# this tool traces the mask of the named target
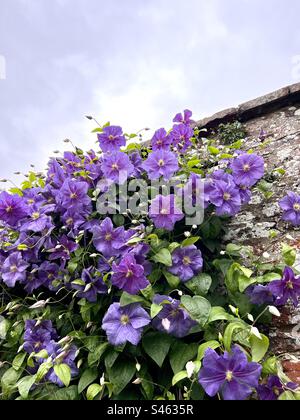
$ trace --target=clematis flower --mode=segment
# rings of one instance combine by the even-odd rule
[[[146,288],[150,284],[144,274],[144,269],[142,265],[137,264],[134,255],[130,254],[126,254],[121,260],[120,264],[118,265],[114,263],[112,267],[114,273],[111,279],[112,284],[120,289],[125,291],[130,294],[134,295],[138,293],[142,290]]]
[[[247,288],[246,293],[248,297],[249,295],[250,301],[251,303],[256,305],[273,304],[275,299],[273,294],[270,289],[268,285],[258,285],[254,286],[251,286]]]
[[[193,137],[194,133],[193,129],[188,125],[184,124],[180,124],[178,125],[174,125],[172,130],[170,134],[170,136],[172,140],[173,146],[175,146],[180,153],[184,153],[192,144],[191,139]]]
[[[149,215],[155,224],[156,228],[161,228],[170,231],[174,230],[175,223],[183,219],[184,215],[180,209],[176,207],[175,200],[175,196],[173,195],[166,196],[158,195],[152,202],[149,211]]]
[[[143,169],[147,172],[149,179],[154,180],[158,179],[163,176],[164,180],[169,180],[175,173],[179,167],[177,158],[174,153],[164,150],[157,150],[149,155],[147,160],[143,163]]]
[[[73,241],[69,239],[66,235],[63,235],[60,239],[58,243],[56,245],[54,249],[49,250],[50,254],[48,259],[52,261],[57,259],[61,259],[65,261],[70,259],[72,253],[76,251],[78,249],[79,245]]]
[[[47,207],[48,206],[38,208],[35,204],[35,206],[31,207],[30,214],[27,219],[22,225],[19,232],[24,232],[31,231],[36,233],[44,231],[46,229],[50,229],[53,225],[51,217],[47,215],[54,210],[56,206],[51,206],[51,208]]]
[[[224,355],[218,355],[213,349],[208,349],[203,360],[203,366],[199,373],[199,382],[209,396],[214,397],[218,392],[222,395],[224,400],[246,400],[252,393],[254,389],[258,387],[258,383],[262,368],[260,364],[253,362],[249,363],[245,354],[238,346],[234,346],[231,353],[225,352]]]
[[[166,333],[178,338],[184,337],[188,335],[192,327],[196,326],[198,324],[191,319],[188,313],[184,308],[180,307],[180,301],[179,301],[168,296],[159,295],[155,295],[153,302],[154,303],[163,307],[163,308],[153,320],[152,322],[154,327],[158,330]]]
[[[160,128],[162,129],[157,130],[154,135],[151,141],[152,150],[154,151],[163,149],[164,150],[170,150],[170,147],[172,143],[172,140],[164,128]]]
[[[54,283],[58,283],[62,281],[63,277],[61,273],[61,270],[58,264],[45,261],[40,266],[38,272],[38,276],[42,284],[46,286],[51,290],[55,290],[56,288]]]
[[[287,196],[286,196],[279,202],[280,208],[284,211],[283,220],[290,222],[295,226],[300,226],[300,195],[298,195],[292,192],[288,192]]]
[[[106,154],[104,155],[101,167],[104,177],[118,184],[123,184],[134,172],[134,167],[130,161],[128,155],[122,152],[117,152],[113,154]]]
[[[286,267],[284,270],[282,279],[273,281],[268,285],[269,289],[273,294],[276,298],[275,303],[276,306],[281,306],[285,305],[288,301],[292,301],[296,308],[298,306],[300,295],[300,277],[295,277],[294,271],[290,267]]]
[[[231,165],[231,168],[233,172],[233,176],[235,181],[237,185],[242,185],[248,187],[250,187],[254,185],[263,177],[264,173],[264,162],[263,158],[255,154],[242,154],[235,159],[234,159]]]
[[[103,132],[99,134],[98,133],[98,138],[101,149],[104,153],[111,152],[119,151],[121,147],[126,145],[126,140],[123,134],[122,128],[118,126],[107,126],[109,127],[104,127]]]
[[[45,349],[47,352],[54,365],[65,364],[69,366],[71,374],[71,379],[77,376],[79,371],[76,365],[75,360],[77,356],[78,350],[76,346],[71,346],[66,350],[62,348],[59,344],[52,340],[46,347]],[[64,385],[60,378],[57,376],[53,366],[45,376],[45,380],[54,384],[60,387],[64,387]]]
[[[209,192],[209,196],[210,202],[216,206],[216,214],[219,216],[234,216],[240,211],[241,207],[241,198],[238,190],[235,184],[227,183],[223,181],[216,181],[211,192]]]
[[[46,348],[48,344],[49,344],[51,340],[56,340],[58,337],[55,329],[54,329],[51,321],[47,320],[39,322],[32,320],[27,320],[25,323],[24,344],[23,346],[25,351],[29,354],[33,353],[37,353]]]
[[[6,258],[1,268],[2,278],[3,282],[9,287],[11,288],[15,287],[16,283],[25,281],[26,277],[26,270],[29,266],[29,264],[23,260],[22,254],[19,252],[14,252]]]
[[[65,180],[65,173],[62,167],[57,160],[57,159],[52,158],[48,163],[47,182],[48,185],[53,185],[54,187],[60,189],[63,184]]]
[[[122,227],[114,228],[111,219],[107,217],[100,225],[93,228],[93,243],[96,249],[106,257],[111,257],[120,254],[120,250],[122,246],[124,246],[125,241],[124,240],[124,228]]]
[[[191,124],[195,122],[191,119],[191,118],[193,114],[191,110],[185,109],[182,115],[181,113],[176,114],[176,115],[173,120],[174,123]]]
[[[102,329],[105,330],[109,341],[112,345],[117,346],[123,345],[127,342],[137,346],[141,339],[143,328],[151,322],[150,316],[148,314],[139,304],[133,304],[123,307],[121,307],[119,303],[114,303],[109,308],[103,319],[102,325]]]
[[[91,200],[88,195],[89,185],[85,182],[75,181],[67,179],[64,183],[59,193],[58,199],[59,197],[61,204],[65,209],[70,207],[75,208],[81,208],[90,204]]]
[[[28,215],[29,210],[23,198],[17,195],[11,195],[4,191],[0,193],[0,221],[3,221],[11,227],[16,227],[17,223],[26,216]]]
[[[88,269],[84,269],[82,273],[81,279],[84,284],[78,284],[72,283],[72,289],[79,290],[78,297],[87,299],[90,302],[96,302],[98,294],[106,294],[108,290],[102,278],[98,276],[94,273],[93,266]]]
[[[133,176],[137,178],[140,178],[143,171],[142,164],[143,166],[143,160],[139,152],[135,151],[137,152],[133,152],[128,155],[130,160],[130,162],[133,166],[134,167],[134,171],[132,175]]]
[[[298,385],[291,382],[286,385],[282,384],[278,376],[272,375],[268,378],[268,379],[266,383],[258,386],[257,390],[260,400],[278,400],[278,399],[282,393],[283,394],[286,390],[296,390],[298,387]]]
[[[173,263],[172,267],[168,269],[169,272],[179,277],[181,281],[186,282],[193,278],[195,276],[200,273],[203,267],[203,261],[201,251],[196,248],[195,244],[190,246],[181,248],[177,248],[172,255],[172,263]]]

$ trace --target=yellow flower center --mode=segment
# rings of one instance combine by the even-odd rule
[[[243,167],[243,169],[245,172],[249,172],[250,168],[250,165],[249,164],[245,164]]]
[[[188,265],[191,264],[191,260],[190,257],[186,256],[183,258],[183,263],[184,265]]]
[[[114,170],[118,170],[119,168],[117,163],[113,163],[115,164],[112,164],[112,169]]]
[[[28,199],[27,202],[29,204],[33,204],[36,202],[32,199]]]
[[[40,217],[40,213],[36,212],[35,211],[32,215],[32,217],[35,221],[36,220]]]
[[[112,135],[109,135],[108,139],[111,141],[112,141],[116,138]]]
[[[127,325],[130,321],[129,317],[126,315],[122,315],[121,318],[121,322],[123,325]]]
[[[168,213],[168,210],[166,209],[162,209],[160,212],[160,214],[165,215],[169,214]]]
[[[295,203],[293,207],[296,212],[300,212],[300,204],[299,203]]]
[[[161,158],[158,162],[159,167],[163,167],[165,164],[164,160],[162,159]]]
[[[17,269],[18,270],[16,265],[12,265],[14,266],[11,266],[10,271],[15,273],[16,271],[17,273]]]
[[[292,281],[288,281],[286,287],[289,289],[293,290],[294,288],[293,282]]]
[[[13,209],[12,206],[8,206],[6,209],[7,214],[8,213],[12,212]]]
[[[110,241],[112,239],[112,235],[109,233],[105,235],[105,239],[106,241]]]
[[[231,199],[231,195],[228,193],[224,193],[223,198],[225,201],[229,201]]]
[[[77,198],[77,194],[75,193],[71,193],[70,196],[71,199],[76,199]]]
[[[226,380],[229,382],[231,382],[233,378],[233,372],[231,371],[227,371],[226,376]]]
[[[128,270],[126,274],[126,278],[129,278],[133,276],[133,274],[132,270]]]

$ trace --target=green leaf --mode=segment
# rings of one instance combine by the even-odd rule
[[[208,150],[211,154],[216,156],[216,155],[220,154],[220,150],[212,146],[208,146]]]
[[[263,374],[268,375],[277,375],[278,373],[278,362],[276,357],[275,356],[268,358],[263,364],[263,371],[262,369]]]
[[[130,381],[133,377],[136,371],[135,362],[127,360],[118,360],[108,371],[109,380],[113,385],[113,391],[115,395],[120,394]]]
[[[297,257],[297,253],[295,249],[292,247],[286,244],[283,244],[282,247],[282,253],[284,260],[285,264],[291,267],[294,265]]]
[[[70,383],[71,379],[71,371],[70,367],[66,364],[62,363],[54,366],[54,371],[57,376],[61,381],[63,383],[65,387],[68,387]]]
[[[193,278],[185,284],[195,295],[206,296],[210,288],[212,283],[212,279],[210,275],[203,273]]]
[[[79,399],[78,390],[77,384],[67,388],[60,389],[54,392],[52,396],[51,394],[51,400],[71,400],[69,401],[77,400]]]
[[[13,368],[9,368],[3,375],[1,379],[1,383],[2,391],[5,394],[9,394],[16,386],[17,382],[20,377],[22,373],[21,371],[17,371]]]
[[[175,374],[181,370],[186,366],[187,362],[191,361],[196,357],[198,348],[198,344],[196,343],[186,344],[178,341],[173,345],[172,345],[170,353],[170,363],[174,374]]]
[[[278,399],[280,401],[285,401],[292,400],[294,401],[298,399],[294,396],[293,392],[289,391],[286,391],[280,395]]]
[[[228,325],[224,333],[224,344],[225,348],[229,353],[231,350],[234,332],[240,330],[244,330],[248,328],[248,326],[242,322],[236,321],[237,322],[233,322]]]
[[[227,313],[225,309],[222,307],[212,307],[211,310],[209,318],[208,323],[212,323],[218,321],[224,320],[228,321],[232,321],[234,318],[231,314]]]
[[[147,354],[156,362],[159,367],[162,367],[165,359],[169,352],[171,344],[173,340],[169,335],[157,332],[153,332],[148,334],[144,336],[142,343],[144,349]]]
[[[182,304],[186,309],[189,313],[192,319],[196,321],[203,327],[207,322],[208,321],[211,309],[211,305],[208,300],[202,297],[198,296],[194,296],[193,298],[189,296],[182,296],[181,301]]]
[[[250,285],[255,284],[257,279],[252,277],[253,278],[249,278],[243,275],[241,275],[240,277],[239,275],[238,282],[239,286],[239,290],[242,294]]]
[[[151,306],[150,312],[151,316],[152,319],[156,317],[161,311],[163,308],[163,306],[153,303]]]
[[[255,335],[251,335],[250,338],[251,349],[252,357],[252,361],[255,362],[259,362],[263,359],[267,352],[269,348],[269,338],[262,334],[261,335],[262,339],[261,340],[257,337]]]
[[[102,356],[106,350],[108,346],[108,343],[100,343],[96,348],[89,352],[88,357],[88,365],[91,366],[95,364],[95,363],[99,364],[100,361]]]
[[[114,349],[110,349],[107,353],[105,357],[105,365],[107,370],[111,368],[114,364],[119,356],[119,352],[115,351]]]
[[[8,332],[10,328],[10,324],[11,325],[9,321],[1,316],[0,317],[0,340],[5,340]]]
[[[100,385],[98,384],[91,384],[87,390],[87,392],[86,397],[87,395],[87,400],[94,400],[94,399],[103,389],[104,388]]]
[[[125,224],[125,220],[124,216],[121,215],[121,214],[117,214],[113,216],[113,221],[115,225],[119,227],[124,225]]]
[[[157,262],[158,263],[162,263],[162,264],[167,266],[170,267],[172,266],[172,257],[170,251],[166,248],[164,248],[162,249],[152,257],[153,261]]]
[[[40,365],[38,370],[36,374],[36,381],[39,382],[42,380],[53,366],[53,362],[51,361],[47,362],[45,362]]]
[[[197,360],[200,361],[202,360],[205,354],[206,350],[210,348],[210,349],[214,350],[221,347],[221,345],[218,341],[214,340],[213,340],[202,344],[203,345],[200,345],[198,349],[198,353]]]
[[[186,371],[181,371],[179,372],[173,377],[172,382],[172,386],[174,386],[179,382],[189,377],[188,376],[188,375]]]
[[[123,292],[120,300],[120,304],[122,307],[135,303],[139,303],[144,302],[144,299],[142,297],[134,295],[128,294],[127,292]]]
[[[98,376],[98,372],[97,369],[93,369],[89,368],[84,371],[79,381],[78,388],[78,392],[79,394],[83,392]]]
[[[163,273],[169,285],[172,289],[176,289],[180,284],[180,278],[172,274],[167,271],[163,271]]]
[[[182,244],[182,247],[187,247],[192,245],[196,243],[200,240],[200,237],[198,236],[196,237],[191,237],[184,240]]]
[[[29,394],[30,390],[35,383],[36,381],[36,375],[32,376],[27,376],[22,378],[17,384],[18,390],[20,394],[23,399],[27,399]]]
[[[12,363],[12,367],[17,371],[21,369],[22,366],[27,355],[26,353],[19,353],[14,359]]]

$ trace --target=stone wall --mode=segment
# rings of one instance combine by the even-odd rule
[[[259,191],[254,194],[251,203],[235,218],[230,223],[230,228],[226,240],[237,243],[251,245],[257,255],[263,256],[266,263],[280,260],[281,243],[286,243],[298,247],[299,251],[298,263],[300,268],[300,229],[296,229],[281,220],[281,213],[278,202],[289,190],[300,193],[300,83],[249,102],[238,107],[223,111],[197,123],[198,128],[205,128],[211,131],[217,128],[219,124],[236,120],[243,122],[248,136],[244,145],[245,150],[252,149],[265,159],[267,173],[273,174],[270,180],[274,194],[270,199],[266,200]],[[300,383],[300,307],[296,310],[290,307],[284,309],[281,319],[274,319],[271,332],[272,342],[272,350],[278,355],[283,356],[285,368],[291,379]],[[278,168],[285,169],[285,175],[280,175],[273,171]],[[260,138],[261,129],[265,131],[267,135],[265,140]]]

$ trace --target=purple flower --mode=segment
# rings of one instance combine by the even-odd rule
[[[70,208],[68,207],[79,208],[89,205],[92,201],[88,195],[89,186],[88,183],[67,179],[64,183],[59,193],[59,197],[61,204],[64,208]]]
[[[284,393],[286,389],[293,390],[297,389],[298,385],[294,384],[291,382],[284,386],[281,382],[278,376],[269,376],[267,383],[263,385],[259,385],[257,389],[258,394],[261,401],[277,401],[280,396],[280,395]]]
[[[137,178],[140,178],[143,171],[142,164],[143,166],[143,160],[139,152],[135,151],[136,152],[132,152],[128,155],[130,160],[130,161],[134,168],[134,171],[132,175],[133,176]]]
[[[191,113],[193,112],[187,109],[185,109],[183,114],[179,113],[174,117],[173,122],[176,123],[191,124],[195,122],[191,119],[191,118],[193,114]]]
[[[263,384],[264,385],[259,385],[257,389],[260,400],[278,400],[281,394],[285,392],[285,390],[296,390],[298,387],[298,385],[290,382],[286,386],[282,384],[278,376],[271,375],[268,379],[267,383]]]
[[[101,224],[100,226],[95,226],[93,230],[94,233],[93,238],[93,243],[96,249],[106,257],[111,257],[120,254],[120,249],[124,244],[124,227],[119,227],[115,229],[111,220],[108,216]]]
[[[147,172],[149,179],[154,180],[158,179],[162,176],[165,180],[169,180],[175,173],[179,169],[178,162],[177,158],[174,153],[164,150],[157,150],[150,154],[147,160],[143,163],[143,169]]]
[[[262,178],[264,174],[264,162],[263,158],[255,154],[243,154],[234,159],[231,165],[232,170],[234,179],[237,185],[242,185],[248,187],[250,187],[256,184],[258,180]]]
[[[241,198],[241,202],[244,206],[244,204],[249,204],[250,200],[251,200],[252,196],[251,190],[244,186],[239,186],[239,193]]]
[[[57,264],[48,262],[49,261],[46,261],[41,264],[38,272],[38,276],[42,284],[46,286],[51,290],[56,290],[57,286],[62,279],[62,275],[60,272],[60,268]]]
[[[275,297],[275,305],[280,306],[285,305],[288,301],[292,301],[296,307],[298,306],[300,294],[300,277],[295,277],[294,271],[290,267],[286,267],[284,270],[282,280],[276,280],[270,283],[268,287]]]
[[[151,144],[153,151],[164,149],[162,150],[169,150],[172,143],[172,140],[164,128],[160,128],[162,129],[157,130],[154,135],[151,141]]]
[[[15,227],[20,220],[27,216],[29,210],[25,203],[23,198],[17,195],[11,195],[4,191],[0,193],[0,220],[12,227]]]
[[[241,207],[241,198],[238,190],[235,184],[227,183],[223,181],[216,181],[212,190],[209,195],[210,202],[216,206],[216,214],[219,216],[234,216],[240,211]]]
[[[158,330],[169,334],[178,338],[184,337],[188,335],[192,327],[196,326],[198,324],[191,319],[188,313],[185,309],[180,306],[180,301],[179,301],[168,296],[159,295],[155,295],[153,302],[154,303],[163,307],[163,308],[153,320],[153,326]]]
[[[109,127],[104,127],[102,134],[98,134],[98,138],[99,142],[101,148],[104,153],[110,152],[119,151],[121,147],[126,145],[126,140],[123,134],[122,128],[118,126],[107,126]]]
[[[39,322],[32,320],[27,320],[25,323],[24,344],[23,346],[25,351],[29,354],[33,353],[37,353],[46,348],[48,344],[49,344],[51,340],[57,340],[57,334],[55,329],[54,329],[51,321],[47,320]]]
[[[205,183],[199,174],[192,173],[188,181],[184,187],[178,188],[177,195],[182,199],[184,203],[186,209],[186,206],[193,206],[193,208],[190,210],[195,210],[194,206],[199,207],[203,208],[207,207],[205,203]]]
[[[137,264],[134,255],[130,254],[126,254],[122,259],[119,265],[114,263],[112,268],[114,273],[111,279],[112,284],[120,289],[125,291],[130,294],[134,295],[139,293],[142,290],[146,288],[150,284],[144,274],[144,269],[142,265]]]
[[[173,265],[168,271],[174,275],[179,277],[181,281],[186,282],[193,278],[195,276],[200,273],[203,267],[203,261],[201,251],[196,248],[195,244],[190,246],[181,248],[177,248],[172,255],[172,259]]]
[[[3,282],[9,287],[11,288],[15,287],[16,282],[24,282],[26,278],[26,269],[28,268],[29,264],[24,261],[20,252],[13,252],[10,256],[6,258],[3,264],[1,269]]]
[[[139,304],[133,304],[123,307],[121,307],[119,303],[114,303],[109,308],[103,319],[102,329],[106,331],[107,336],[110,343],[115,346],[120,346],[128,342],[136,346],[137,346],[141,339],[143,328],[151,322],[149,315]]]
[[[52,360],[54,365],[65,364],[70,367],[71,375],[71,379],[78,375],[78,369],[75,363],[75,360],[77,356],[78,350],[76,346],[72,346],[67,348],[68,349],[63,349],[59,344],[52,340],[45,349]],[[53,367],[51,368],[45,377],[45,380],[54,384],[58,385],[58,386],[63,388],[64,384],[56,374]]]
[[[78,297],[87,299],[90,302],[97,302],[97,294],[106,294],[108,289],[101,277],[97,276],[93,271],[92,267],[88,269],[84,269],[82,273],[81,279],[84,284],[78,284],[72,283],[72,287],[76,290],[79,290]]]
[[[170,231],[174,230],[175,223],[183,219],[184,215],[180,209],[176,207],[175,200],[175,196],[173,195],[166,196],[158,195],[152,202],[150,207],[149,214],[154,223],[157,228],[161,228]]]
[[[179,152],[183,153],[192,145],[191,138],[193,137],[194,133],[193,129],[188,125],[184,124],[179,124],[181,125],[175,125],[172,130],[170,134],[173,144],[178,150]]]
[[[257,388],[262,368],[259,364],[253,362],[249,363],[245,354],[238,346],[234,346],[231,353],[225,352],[224,355],[218,355],[215,350],[209,349],[207,350],[203,361],[203,366],[199,373],[199,382],[210,397],[214,397],[217,393],[221,393],[224,400],[246,400],[252,393],[254,388]]]
[[[63,235],[60,239],[55,248],[50,250],[49,260],[54,261],[52,260],[60,259],[65,260],[69,260],[71,256],[71,253],[75,252],[78,249],[79,245],[73,241],[69,239],[66,235]]]
[[[251,286],[247,288],[246,293],[249,297],[252,304],[256,305],[273,304],[275,299],[268,285],[264,286],[265,285],[258,285],[254,286]]]
[[[292,192],[288,192],[286,196],[279,202],[280,208],[284,211],[283,220],[290,222],[295,226],[300,226],[300,195],[298,195]]]
[[[134,172],[134,167],[130,161],[128,155],[122,152],[117,152],[113,154],[108,154],[104,155],[102,164],[101,168],[103,172],[104,177],[118,184],[123,184]]]
[[[36,233],[44,231],[45,229],[49,229],[54,226],[53,225],[51,217],[47,215],[47,214],[53,210],[55,206],[47,206],[39,208],[37,206],[33,206],[30,211],[29,220],[26,220],[22,225],[20,229],[21,232],[24,232],[31,231]]]

